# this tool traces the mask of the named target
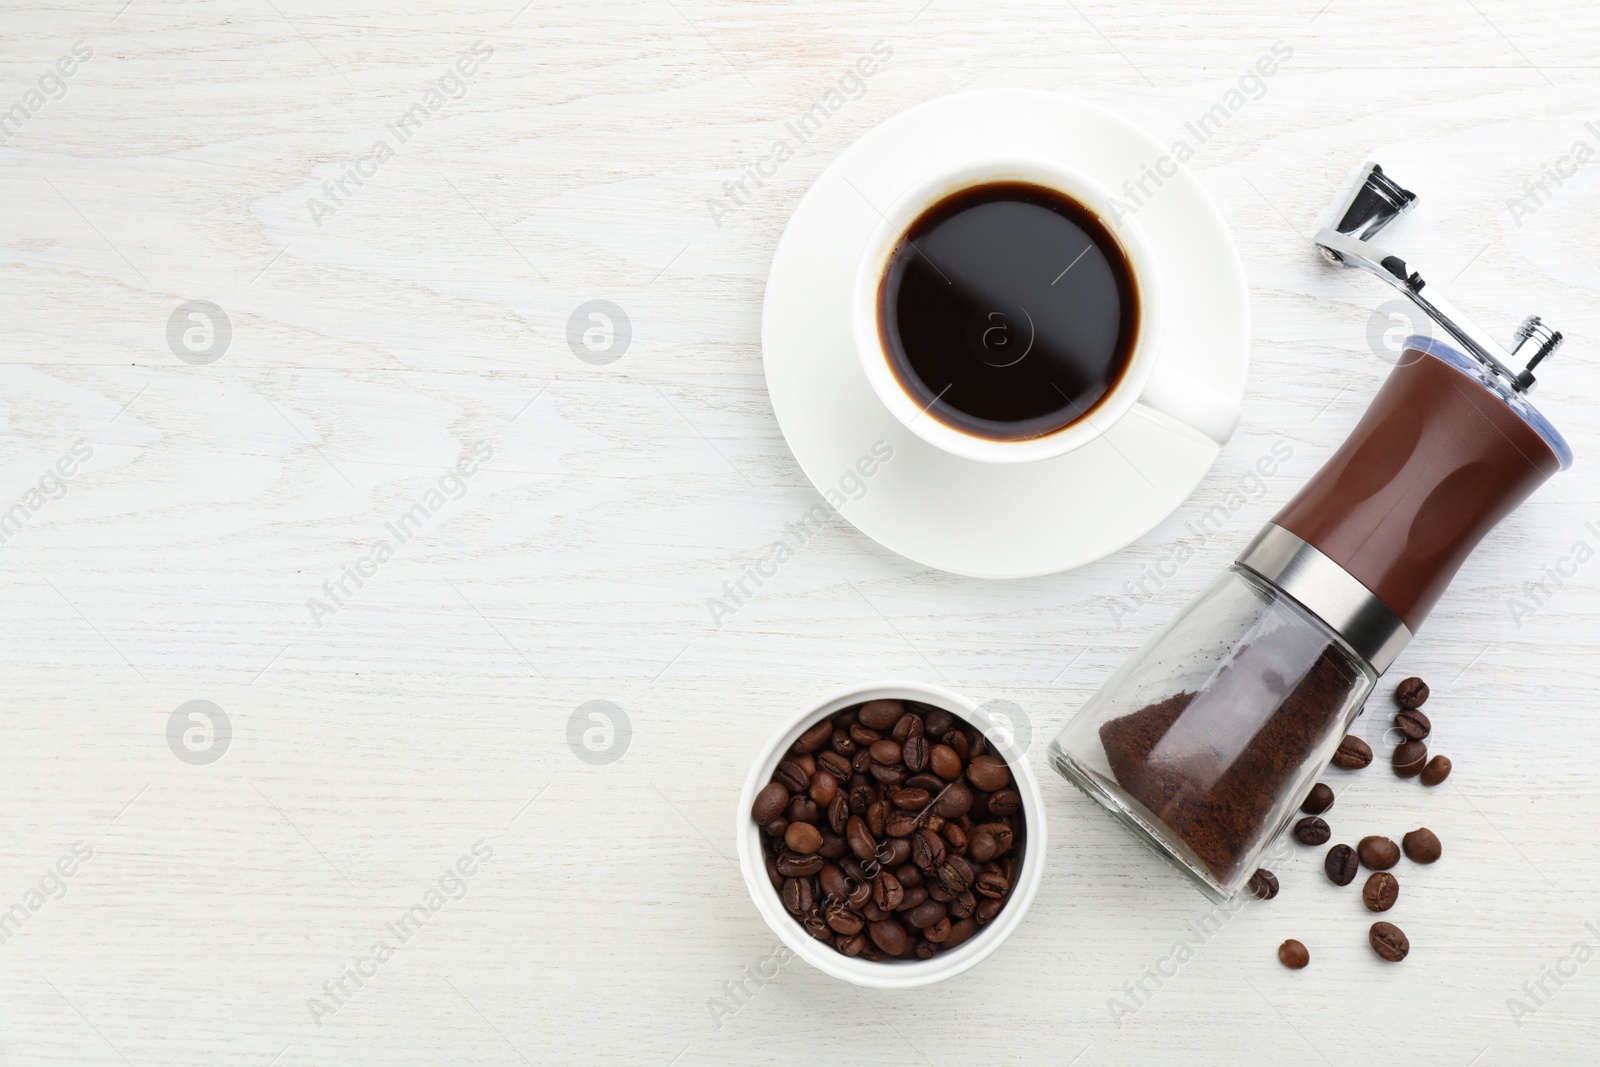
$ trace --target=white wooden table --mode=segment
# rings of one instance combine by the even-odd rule
[[[1580,2],[1294,3],[667,2],[320,5],[294,0],[10,4],[1,14],[0,146],[1,509],[18,502],[0,550],[5,708],[0,796],[0,1024],[8,1062],[52,1064],[881,1064],[1367,1063],[1477,1064],[1592,1063],[1600,1036],[1600,856],[1595,843],[1600,563],[1582,562],[1530,613],[1511,601],[1582,543],[1600,549],[1600,165],[1561,163],[1577,141],[1600,150],[1600,16]],[[763,390],[758,314],[767,265],[788,212],[830,157],[877,121],[936,94],[1002,84],[1078,93],[1195,150],[1191,164],[1232,225],[1253,287],[1255,355],[1242,428],[1186,507],[1133,547],[1072,574],[1001,584],[922,570],[836,522],[719,630],[705,604],[818,499],[786,449]],[[1485,543],[1393,674],[1432,681],[1435,742],[1458,770],[1433,792],[1377,769],[1352,777],[1330,816],[1340,837],[1432,826],[1446,859],[1408,873],[1396,918],[1415,944],[1409,961],[1386,968],[1365,947],[1366,912],[1320,877],[1321,850],[1285,849],[1282,895],[1196,935],[1210,907],[1045,768],[1044,745],[1109,672],[1212,575],[1344,437],[1387,369],[1366,341],[1377,284],[1324,269],[1300,236],[1350,167],[1370,155],[1424,196],[1393,239],[1485,325],[1504,330],[1534,311],[1568,334],[1539,397],[1580,457]],[[1025,708],[1050,802],[1051,868],[1026,924],[991,960],[958,980],[914,994],[860,993],[792,961],[767,983],[745,979],[775,948],[732,863],[733,804],[750,756],[778,719],[821,690],[886,674],[919,677]],[[592,299],[624,309],[628,344],[611,363],[581,361],[567,339],[569,316]],[[1279,440],[1294,457],[1209,540],[1185,530]],[[822,129],[732,204],[710,207],[830,91],[842,98]],[[1187,130],[1280,41],[1293,53],[1201,143]],[[1186,537],[1195,558],[1114,624],[1115,597]],[[1290,935],[1312,947],[1311,968],[1288,973],[1273,952]],[[880,40],[893,54],[860,84],[847,75]],[[1567,173],[1538,204],[1523,186],[1549,166]],[[617,730],[590,733],[588,701],[610,701]],[[229,728],[206,737],[189,705],[221,708]],[[169,321],[187,301],[211,301],[220,318]]]

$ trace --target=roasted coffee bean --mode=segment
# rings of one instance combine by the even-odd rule
[[[994,832],[984,826],[979,826],[968,839],[968,858],[976,862],[988,862],[1005,850],[1001,847]]]
[[[849,850],[846,842],[842,835],[835,833],[829,828],[821,830],[822,844],[817,851],[817,854],[828,860],[837,860],[848,854]]]
[[[952,929],[952,921],[947,915],[940,917],[923,929],[923,938],[936,945],[940,945],[947,941]]]
[[[1442,846],[1437,836],[1428,828],[1420,828],[1403,835],[1402,844],[1405,855],[1414,862],[1428,865],[1438,860],[1442,854]]]
[[[1287,939],[1278,948],[1278,958],[1283,965],[1291,969],[1301,969],[1309,964],[1309,951],[1303,943],[1295,939]]]
[[[904,863],[894,868],[894,874],[908,890],[912,888],[923,884],[923,874],[913,863]]]
[[[985,755],[974,758],[969,764],[967,770],[967,779],[974,788],[987,792],[993,792],[1006,786],[1010,781],[1010,773],[1005,761],[991,755]]]
[[[961,856],[951,856],[935,873],[940,884],[951,893],[959,894],[970,888],[974,879],[973,867]]]
[[[808,934],[816,940],[831,942],[836,935],[832,932],[820,910],[813,908],[802,917],[802,923]]]
[[[838,951],[849,957],[860,956],[867,943],[866,935],[859,933],[849,938],[841,934],[836,940],[835,945]]]
[[[1021,810],[1021,800],[1020,795],[1015,789],[1004,789],[990,795],[988,805],[990,815],[998,816],[1010,816]]]
[[[932,803],[932,808],[935,813],[947,819],[954,819],[966,814],[971,809],[973,797],[971,789],[964,782],[957,780],[946,786]]]
[[[1004,901],[986,898],[979,902],[973,916],[979,925],[985,925],[995,917],[1004,905]]]
[[[921,822],[924,827],[938,832],[942,830],[947,820],[930,809],[922,813],[921,818]]]
[[[877,842],[863,819],[858,816],[852,816],[847,823],[845,835],[847,843],[854,854],[863,861],[872,858],[877,848]]]
[[[815,826],[808,823],[793,823],[788,828],[784,837],[785,844],[794,852],[805,855],[817,852],[822,844],[822,834]]]
[[[1434,786],[1443,782],[1449,775],[1452,769],[1452,763],[1448,757],[1441,755],[1434,755],[1425,765],[1420,776],[1421,783],[1426,786]]]
[[[876,838],[883,836],[888,813],[890,809],[888,803],[880,799],[871,804],[863,817],[868,828]]]
[[[942,837],[933,831],[925,828],[918,831],[912,839],[912,859],[918,868],[930,874],[945,862],[946,846]]]
[[[892,838],[880,844],[875,857],[882,866],[890,868],[898,867],[910,858],[911,850],[910,841],[906,838]]]
[[[946,781],[950,781],[960,776],[962,769],[961,759],[953,748],[947,744],[941,743],[934,746],[930,752],[929,763],[931,768],[938,776]]]
[[[822,820],[822,809],[806,795],[797,795],[791,799],[790,804],[787,810],[787,815],[791,822],[801,822],[815,824]]]
[[[919,939],[915,941],[914,950],[914,955],[921,960],[931,959],[939,950],[937,945],[924,939]]]
[[[1260,899],[1267,900],[1273,899],[1279,892],[1279,881],[1273,873],[1264,869],[1258,869],[1248,882],[1246,888],[1254,895]]]
[[[910,940],[904,926],[891,918],[871,923],[868,929],[872,941],[886,954],[897,957],[903,955],[909,947]]]
[[[859,747],[861,751],[869,750],[871,745],[882,739],[882,735],[877,731],[868,728],[858,722],[850,728],[850,735],[852,739]]]
[[[899,764],[884,764],[872,763],[868,768],[871,776],[887,789],[891,789],[903,783],[907,773],[903,766]]]
[[[1431,723],[1426,714],[1416,709],[1406,709],[1394,715],[1394,724],[1408,740],[1419,741],[1428,737],[1431,732]]]
[[[871,892],[872,887],[870,882],[863,878],[851,880],[849,891],[845,898],[848,905],[856,911],[864,913],[864,909],[872,905]]]
[[[1325,859],[1324,868],[1328,879],[1336,885],[1345,886],[1352,882],[1359,870],[1359,858],[1355,849],[1346,844],[1339,844],[1330,849]]]
[[[881,731],[890,730],[905,713],[905,708],[899,700],[886,699],[867,702],[860,707],[857,720],[868,728]]]
[[[956,920],[969,918],[976,909],[977,895],[970,889],[958,894],[948,903],[951,917]]]
[[[886,820],[885,833],[894,838],[906,838],[918,829],[917,816],[913,813],[900,811],[896,811]]]
[[[797,754],[808,754],[813,753],[825,746],[831,739],[834,727],[832,721],[825,719],[815,724],[800,735],[791,747],[791,751]]]
[[[953,750],[963,765],[967,762],[971,754],[971,747],[968,734],[957,728],[949,731],[941,738],[942,743]]]
[[[829,904],[824,910],[824,916],[829,926],[838,933],[848,936],[853,936],[861,932],[865,924],[863,917],[841,901]]]
[[[854,774],[865,774],[873,764],[867,746],[860,746],[851,758],[852,762],[852,770]]]
[[[793,760],[785,760],[780,762],[774,775],[774,782],[780,784],[791,794],[802,793],[807,789],[809,782],[809,775],[800,764]]]
[[[889,918],[889,914],[880,908],[870,898],[859,909],[864,918],[869,922],[879,922]]]
[[[893,910],[900,912],[905,912],[915,908],[928,901],[928,895],[925,887],[919,885],[905,888],[902,901]]]
[[[995,899],[1004,898],[1010,887],[1006,878],[999,873],[988,872],[977,875],[973,887],[976,893],[984,897]]]
[[[781,838],[786,831],[789,825],[789,821],[784,817],[780,816],[764,824],[762,828],[764,833],[771,837]]]
[[[838,793],[838,781],[831,772],[824,769],[820,769],[811,775],[808,792],[811,799],[824,809],[828,807]]]
[[[904,919],[917,929],[924,929],[948,915],[948,908],[944,903],[930,899],[926,900],[905,912]]]
[[[947,844],[947,852],[959,855],[966,853],[969,844],[967,834],[959,824],[951,822],[945,825],[940,832]]]
[[[800,877],[807,877],[818,874],[826,864],[826,859],[819,854],[801,855],[786,849],[776,857],[776,865],[779,872],[787,878]]]
[[[1395,748],[1392,759],[1392,765],[1395,775],[1404,778],[1411,778],[1420,774],[1427,760],[1427,748],[1423,741],[1406,741]]]
[[[1358,844],[1357,851],[1362,864],[1371,870],[1378,871],[1388,870],[1397,864],[1401,854],[1398,846],[1392,840],[1382,836],[1374,835],[1362,838]]]
[[[852,767],[849,759],[835,751],[830,750],[818,754],[817,759],[818,768],[834,778],[837,786],[845,786],[850,780],[852,776]]]
[[[925,729],[928,736],[940,738],[954,726],[956,721],[953,714],[941,708],[932,708],[924,713]]]
[[[899,762],[901,755],[901,746],[893,740],[884,739],[873,743],[869,750],[874,761],[879,764],[890,765]]]
[[[902,744],[913,737],[921,737],[924,729],[923,722],[920,716],[913,714],[906,714],[897,721],[891,731],[892,739]]]
[[[842,792],[836,794],[828,808],[827,817],[830,829],[836,834],[842,835],[846,828],[850,813],[846,796]]]
[[[855,754],[859,747],[850,736],[847,729],[835,728],[831,742],[831,750],[847,760]]]
[[[903,902],[905,890],[893,874],[885,871],[878,875],[874,882],[873,896],[874,902],[879,908],[887,912],[892,911]]]
[[[942,947],[946,950],[956,947],[972,937],[977,931],[977,924],[972,918],[964,918],[956,922],[952,923],[949,935],[944,942]]]
[[[1395,692],[1395,701],[1401,708],[1410,709],[1420,708],[1429,697],[1429,687],[1420,677],[1409,677],[1398,683]]]
[[[829,864],[823,868],[818,877],[820,889],[825,900],[843,902],[850,892],[850,883],[842,868],[836,864]]]
[[[890,795],[891,804],[904,811],[919,812],[927,807],[932,798],[926,789],[902,787],[893,791]]]
[[[877,799],[874,788],[871,784],[864,780],[858,783],[853,781],[849,791],[848,803],[851,814],[856,815],[863,815],[869,806]]]
[[[1335,796],[1331,788],[1323,783],[1316,783],[1300,806],[1300,810],[1309,815],[1320,815],[1330,809],[1334,802]]]
[[[880,962],[884,957],[882,951],[865,935],[861,935],[863,938],[863,944],[860,954],[860,958],[873,962]]]
[[[1373,924],[1369,930],[1369,943],[1378,956],[1388,962],[1399,962],[1408,955],[1410,946],[1406,935],[1396,926],[1388,922],[1380,921]]]
[[[974,727],[969,729],[967,734],[969,742],[969,761],[988,754],[989,744],[987,738],[982,731]]]
[[[1348,735],[1340,743],[1333,757],[1333,762],[1341,768],[1350,769],[1363,769],[1372,762],[1373,754],[1369,745],[1362,739],[1353,735]]]
[[[1332,834],[1328,823],[1319,817],[1313,816],[1308,816],[1301,819],[1295,824],[1293,832],[1295,837],[1303,844],[1315,846],[1327,842]]]
[[[782,815],[789,802],[789,791],[781,782],[773,781],[764,786],[758,793],[752,808],[752,816],[755,821],[763,824],[768,823]]]
[[[937,776],[930,773],[918,773],[909,777],[904,784],[905,787],[923,789],[933,796],[943,789],[946,783]]]
[[[800,915],[810,911],[815,900],[809,878],[790,877],[785,881],[782,890],[782,896],[785,908],[793,914]]]
[[[1399,885],[1394,876],[1386,872],[1378,872],[1370,875],[1363,888],[1363,902],[1369,911],[1382,912],[1390,910],[1398,899]]]
[[[914,773],[919,773],[927,769],[931,748],[925,736],[914,736],[906,739],[902,746],[902,757],[907,768]]]

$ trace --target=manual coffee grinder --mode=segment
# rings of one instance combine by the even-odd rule
[[[1053,765],[1217,900],[1232,899],[1257,869],[1259,858],[1323,771],[1380,676],[1411,639],[1472,549],[1498,522],[1573,458],[1565,440],[1527,400],[1536,369],[1559,345],[1562,337],[1531,316],[1521,324],[1509,351],[1466,319],[1400,258],[1377,247],[1372,239],[1417,199],[1374,164],[1366,164],[1315,241],[1330,264],[1369,270],[1415,303],[1442,336],[1413,335],[1355,430],[1301,491],[1260,531],[1234,563],[1113,675],[1051,744]]]

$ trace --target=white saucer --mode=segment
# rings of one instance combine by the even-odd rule
[[[1066,455],[1029,464],[992,464],[958,458],[927,443],[903,426],[871,390],[851,342],[851,296],[857,263],[883,209],[930,172],[989,154],[1026,153],[1079,169],[1119,193],[1168,151],[1117,115],[1081,101],[1039,90],[986,90],[936,99],[885,121],[852,144],[824,171],[799,203],[775,252],[764,298],[762,336],[767,383],[779,425],[804,472],[851,523],[885,547],[931,567],[978,578],[1032,577],[1080,566],[1119,549],[1153,528],[1187,498],[1213,463],[1221,446],[1191,428],[1140,405],[1096,440]],[[1180,360],[1186,372],[1237,403],[1244,391],[1250,340],[1247,284],[1230,233],[1202,187],[1182,168],[1139,207],[1137,219],[1163,271],[1160,281],[1165,311],[1163,360]]]

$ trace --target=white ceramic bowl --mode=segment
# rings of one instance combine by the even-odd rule
[[[757,909],[782,942],[800,957],[827,974],[862,986],[895,989],[923,986],[955,976],[971,968],[992,953],[1022,921],[1041,882],[1047,838],[1042,799],[1037,782],[1024,757],[1007,749],[1007,736],[968,699],[944,688],[913,681],[890,681],[846,687],[800,709],[766,743],[753,762],[735,813],[735,834],[742,872]],[[1019,793],[1026,822],[1024,848],[1016,885],[999,915],[964,944],[927,960],[874,962],[842,955],[831,944],[814,940],[786,909],[767,875],[760,830],[749,815],[756,795],[771,779],[777,765],[805,728],[850,706],[874,699],[910,699],[943,708],[982,730],[997,752],[1006,758]]]

